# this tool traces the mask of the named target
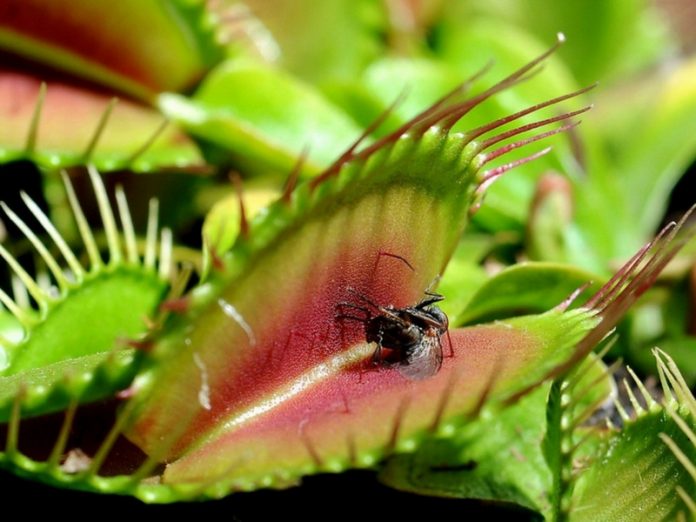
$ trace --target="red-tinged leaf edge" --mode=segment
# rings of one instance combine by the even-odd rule
[[[144,101],[152,101],[156,94],[163,91],[180,91],[192,88],[208,70],[223,57],[223,48],[218,41],[227,23],[224,18],[209,12],[205,1],[167,0],[151,3],[134,2],[129,0],[115,4],[86,2],[80,0],[44,2],[32,0],[5,0],[0,8],[0,46],[7,50],[100,84]],[[129,30],[131,36],[123,38]]]
[[[6,68],[0,69],[0,116],[4,123],[0,131],[0,162],[28,159],[47,169],[92,164],[104,172],[128,168],[140,172],[166,168],[187,168],[193,171],[202,167],[204,162],[195,144],[179,129],[151,108],[126,100],[118,100],[101,91],[79,84],[54,78],[45,83],[29,72]]]

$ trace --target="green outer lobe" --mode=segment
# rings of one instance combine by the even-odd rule
[[[302,171],[314,172],[326,166],[343,152],[363,131],[350,118],[311,87],[279,70],[264,65],[241,61],[227,61],[212,71],[191,99],[169,94],[160,96],[158,105],[163,112],[186,127],[190,132],[215,143],[242,157],[251,159],[262,167],[289,172],[305,148],[308,154]]]
[[[77,399],[83,404],[108,396],[114,392],[126,388],[132,381],[138,367],[134,349],[122,349],[67,359],[7,376],[0,376],[0,422],[7,422],[11,416],[15,398],[21,389],[21,413],[23,418],[65,409],[72,400]]]
[[[90,158],[84,156],[111,98],[105,94],[72,84],[56,81],[49,81],[33,150],[26,148],[32,119],[39,95],[41,79],[19,72],[5,69],[0,71],[0,116],[4,124],[0,127],[0,161],[7,162],[17,159],[28,158],[43,166],[52,168],[83,164],[89,159],[99,170],[112,170],[129,167],[135,170],[150,170],[157,166],[176,166],[201,165],[202,158],[192,141],[171,124],[157,137],[156,141],[132,163],[131,158],[143,147],[163,123],[163,117],[151,109],[127,100],[120,100],[115,107]]]
[[[310,472],[337,470],[350,466],[370,466],[393,450],[412,451],[420,438],[435,428],[451,434],[454,426],[474,412],[480,399],[498,400],[542,379],[546,373],[570,354],[576,342],[597,323],[585,312],[563,314],[553,311],[543,315],[517,318],[508,322],[451,331],[455,356],[446,358],[442,368],[435,376],[419,381],[407,380],[394,369],[338,371],[324,380],[312,384],[306,391],[275,406],[269,411],[247,419],[232,414],[202,443],[166,468],[164,483],[194,482],[223,477],[241,484],[271,482],[273,477],[296,477]],[[365,359],[371,352],[370,346],[358,345]]]
[[[503,270],[480,287],[469,301],[468,305],[458,316],[458,324],[469,324],[495,318],[506,317],[527,313],[539,312],[559,305],[576,290],[591,282],[584,295],[590,295],[599,289],[601,281],[597,276],[569,265],[540,262],[530,262],[517,264]]]
[[[685,506],[675,491],[676,486],[681,485],[693,498],[696,487],[693,480],[669,449],[658,437],[659,432],[668,434],[687,455],[692,462],[696,457],[696,449],[666,412],[659,407],[652,411],[625,425],[623,429],[611,439],[604,457],[596,460],[592,466],[580,476],[574,490],[568,521],[575,522],[601,520],[609,522],[628,521],[652,521],[675,520],[677,512],[685,510]]]
[[[481,499],[504,502],[511,502],[542,512],[548,503],[546,496],[550,483],[550,476],[539,447],[545,428],[543,420],[549,386],[542,386],[518,402],[503,409],[492,407],[485,408],[474,422],[460,428],[452,438],[426,441],[413,455],[398,455],[390,460],[380,474],[380,480],[391,487],[414,493],[457,498]]]
[[[111,3],[93,2],[86,0],[51,1],[31,0],[5,0],[0,8],[0,46],[23,55],[109,86],[143,99],[151,99],[153,94],[160,91],[177,91],[189,88],[204,75],[205,70],[221,58],[221,52],[214,40],[213,31],[206,24],[202,2],[189,2],[170,0],[143,3],[136,0],[123,0]]]
[[[89,275],[87,280],[71,291],[65,298],[50,304],[45,318],[29,331],[28,335],[10,354],[11,364],[3,375],[11,375],[33,368],[37,368],[64,360],[110,351],[119,340],[123,342],[146,330],[145,319],[153,314],[166,289],[167,284],[158,279],[154,272],[148,273],[141,269],[133,270],[128,267],[119,267],[104,273]]]
[[[0,420],[6,420],[10,415],[12,399],[22,387],[25,395],[23,410],[28,415],[64,407],[71,396],[78,396],[87,389],[86,396],[92,398],[125,386],[134,368],[132,350],[124,350],[127,341],[146,331],[145,318],[153,316],[168,286],[155,273],[127,266],[121,266],[86,275],[85,281],[59,300],[50,304],[45,316],[35,325],[31,327],[26,337],[8,350],[10,364],[0,376]],[[90,382],[95,372],[99,372],[95,382]]]

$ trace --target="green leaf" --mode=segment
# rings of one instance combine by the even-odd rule
[[[591,353],[581,365],[567,376],[558,379],[551,384],[546,407],[546,432],[543,438],[541,448],[550,472],[550,483],[547,491],[549,503],[545,507],[544,514],[551,520],[558,520],[562,513],[564,499],[572,489],[571,478],[586,459],[597,458],[597,448],[602,438],[601,428],[604,414],[593,422],[588,422],[593,414],[605,407],[616,395],[615,385],[611,373],[601,361],[601,357]]]
[[[571,0],[567,2],[549,4],[541,0],[526,0],[514,3],[522,24],[541,38],[556,31],[562,31],[567,35],[569,43],[559,54],[581,82],[620,80],[630,72],[644,68],[659,59],[669,48],[669,33],[665,21],[661,19],[657,7],[645,0],[621,0],[610,2],[599,0]]]
[[[59,361],[110,351],[120,339],[122,343],[145,330],[143,318],[151,315],[162,298],[167,285],[154,274],[139,267],[123,266],[91,274],[58,300],[50,301],[38,324],[32,326],[20,344],[12,348],[9,354],[11,363],[2,375],[13,375],[29,369],[42,367]],[[79,328],[72,327],[80,316],[85,323]]]
[[[577,79],[583,82],[622,80],[628,74],[648,67],[664,56],[673,46],[670,30],[658,7],[645,0],[618,0],[614,2],[605,2],[601,0],[569,0],[565,2],[548,3],[543,0],[493,0],[489,2],[446,2],[440,22],[445,28],[454,27],[465,33],[479,22],[504,24],[518,31],[522,29],[530,36],[543,39],[561,30],[568,38],[568,44],[559,54]]]
[[[353,81],[356,75],[383,50],[381,34],[386,24],[383,6],[370,0],[333,0],[329,2],[315,2],[311,0],[276,0],[271,3],[261,0],[246,0],[246,5],[261,20],[274,36],[280,47],[279,63],[282,67],[308,81],[321,83],[339,79]]]
[[[621,521],[653,521],[676,520],[679,512],[686,509],[675,488],[680,487],[693,497],[696,490],[692,479],[666,445],[660,443],[659,435],[664,434],[685,450],[686,455],[692,462],[696,457],[696,450],[668,413],[661,408],[641,414],[637,419],[628,422],[610,441],[604,457],[597,459],[579,478],[576,484],[568,514],[568,520],[573,522],[603,520],[608,522]]]
[[[647,236],[657,227],[665,212],[670,193],[682,174],[696,157],[696,140],[690,130],[696,115],[696,58],[683,63],[667,77],[647,110],[645,106],[641,107],[642,116],[640,126],[627,136],[619,153],[618,164],[624,187],[628,184],[635,188],[630,197],[626,193],[628,216],[641,216],[633,225],[638,241]]]
[[[203,161],[194,143],[173,125],[166,125],[162,115],[149,108],[134,102],[123,100],[116,102],[102,92],[64,81],[52,80],[43,86],[40,79],[31,74],[5,69],[0,71],[0,116],[4,124],[0,127],[0,163],[21,159],[29,159],[48,169],[89,164],[108,171],[129,168],[136,171],[147,171],[163,167],[200,167]]]
[[[696,156],[696,142],[689,131],[696,109],[696,84],[693,79],[696,61],[692,60],[683,63],[665,78],[653,79],[650,83],[618,88],[613,92],[607,92],[598,105],[608,107],[597,114],[599,128],[610,127],[604,131],[604,139],[612,149],[611,162],[591,166],[592,175],[576,186],[577,203],[575,220],[585,248],[591,249],[604,262],[625,258],[657,228],[666,211],[668,196],[679,179]],[[613,109],[619,106],[632,117],[628,118],[617,115]],[[616,121],[627,120],[616,129],[612,128]]]
[[[268,169],[288,173],[304,150],[308,151],[302,170],[307,173],[317,172],[320,167],[325,167],[361,134],[361,129],[348,117],[311,87],[281,71],[264,65],[241,61],[228,61],[213,70],[191,99],[171,94],[162,94],[159,99],[159,105],[163,112],[180,123],[192,133],[225,148],[257,169]]]
[[[541,311],[559,305],[577,290],[590,284],[586,291],[596,292],[599,288],[601,281],[597,276],[569,265],[539,262],[528,262],[517,264],[505,269],[490,279],[478,289],[465,309],[457,315],[459,324],[469,324],[491,319]]]
[[[612,378],[598,358],[591,355],[579,368],[553,386],[549,383],[503,409],[494,405],[485,406],[476,420],[462,427],[450,438],[425,441],[413,455],[399,455],[390,459],[379,478],[392,487],[421,494],[515,503],[548,516],[552,513],[555,476],[551,473],[558,467],[547,458],[550,445],[554,455],[561,459],[561,416],[565,426],[576,426],[586,420],[588,415],[611,396],[614,390]],[[557,422],[546,423],[547,409],[559,408],[560,414]],[[558,393],[559,388],[563,390],[563,399]]]
[[[696,62],[687,59],[660,75],[641,81],[617,85],[611,89],[597,89],[597,109],[590,122],[599,135],[605,158],[593,153],[588,164],[589,176],[575,185],[576,206],[575,221],[577,225],[575,233],[580,238],[580,244],[572,256],[590,250],[600,262],[594,262],[598,270],[618,259],[624,259],[658,227],[665,214],[670,193],[696,156],[696,143],[689,129],[696,110],[693,78]],[[611,228],[606,226],[608,219],[612,224]]]
[[[146,319],[154,316],[167,288],[171,268],[165,254],[158,273],[156,269],[157,215],[151,214],[145,259],[140,258],[126,200],[122,190],[116,193],[123,230],[122,240],[104,188],[96,172],[91,171],[92,179],[107,237],[108,255],[106,262],[98,250],[91,230],[84,220],[84,216],[66,176],[66,187],[89,260],[87,267],[80,262],[59,233],[35,203],[24,193],[23,198],[29,210],[48,234],[61,255],[62,262],[51,254],[47,243],[42,242],[17,214],[3,203],[3,209],[9,220],[22,231],[46,266],[45,278],[51,286],[37,284],[38,277],[32,277],[4,247],[0,247],[0,254],[16,282],[15,288],[20,288],[36,302],[37,309],[32,308],[27,299],[13,298],[1,291],[0,298],[22,329],[22,335],[3,336],[2,341],[7,362],[0,374],[0,419],[5,420],[10,417],[16,397],[21,394],[25,416],[63,407],[70,398],[90,391],[91,396],[102,396],[127,385],[134,371],[132,350],[127,349],[126,342],[147,331]],[[164,237],[162,245],[163,252],[172,247]]]
[[[390,486],[405,491],[428,495],[515,503],[535,511],[546,511],[548,503],[546,496],[550,486],[550,474],[539,446],[545,430],[544,416],[549,387],[545,384],[513,405],[501,410],[489,406],[483,410],[477,420],[459,429],[452,438],[429,440],[423,443],[415,453],[395,456],[390,459],[380,474],[380,480]]]
[[[112,340],[109,350],[87,355],[79,355],[5,374],[0,376],[0,421],[7,422],[12,416],[13,407],[20,401],[22,419],[65,409],[71,401],[78,400],[82,403],[88,403],[109,396],[114,392],[128,387],[137,372],[137,358],[133,349],[117,348]],[[135,331],[140,332],[142,328]]]
[[[168,0],[146,3],[130,0],[107,4],[80,0],[44,2],[40,0],[7,0],[0,10],[0,46],[29,58],[97,82],[144,100],[152,100],[155,93],[162,91],[178,91],[191,88],[211,66],[222,58],[222,52],[215,40],[213,19],[206,14],[202,1]]]

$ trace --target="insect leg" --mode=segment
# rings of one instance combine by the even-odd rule
[[[450,335],[449,328],[446,332],[450,352],[449,356],[453,358],[454,356],[454,352],[452,343]]]
[[[383,256],[393,258],[398,260],[404,263],[411,271],[415,272],[415,269],[405,257],[399,255],[384,251],[379,250],[377,258],[375,265],[375,269]]]
[[[445,298],[443,295],[427,291],[424,293],[427,297],[420,301],[414,308],[421,309],[431,305],[444,300]]]

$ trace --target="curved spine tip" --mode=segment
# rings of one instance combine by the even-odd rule
[[[25,204],[34,217],[44,229],[51,238],[61,253],[73,275],[76,282],[81,282],[84,277],[84,271],[82,266],[75,255],[67,244],[67,243],[48,217],[39,206],[29,195],[22,191],[20,194]]]
[[[530,162],[547,154],[552,150],[552,147],[547,147],[530,155],[491,169],[484,171],[481,176],[481,180],[476,189],[476,193],[484,192],[493,182],[505,173],[512,169]]]
[[[90,261],[91,266],[90,271],[94,271],[99,269],[104,265],[100,255],[95,239],[90,226],[85,216],[68,175],[65,170],[61,170],[61,175],[69,202],[72,210],[73,216],[75,220]]]
[[[149,200],[148,211],[148,216],[146,234],[146,241],[144,262],[144,266],[148,269],[154,269],[156,260],[158,236],[158,224],[159,202],[155,197]]]
[[[90,164],[87,168],[89,175],[97,201],[100,214],[106,235],[109,252],[109,264],[113,265],[121,263],[122,258],[118,227],[117,228],[112,206],[111,205],[102,179],[96,168]]]
[[[627,366],[626,368],[633,381],[634,384],[640,393],[642,397],[647,409],[650,410],[657,405],[656,401],[654,399],[643,383],[638,377],[630,366]]]
[[[118,184],[115,190],[115,195],[125,242],[127,261],[132,264],[137,264],[139,261],[136,238],[134,228],[126,195],[122,185]]]

